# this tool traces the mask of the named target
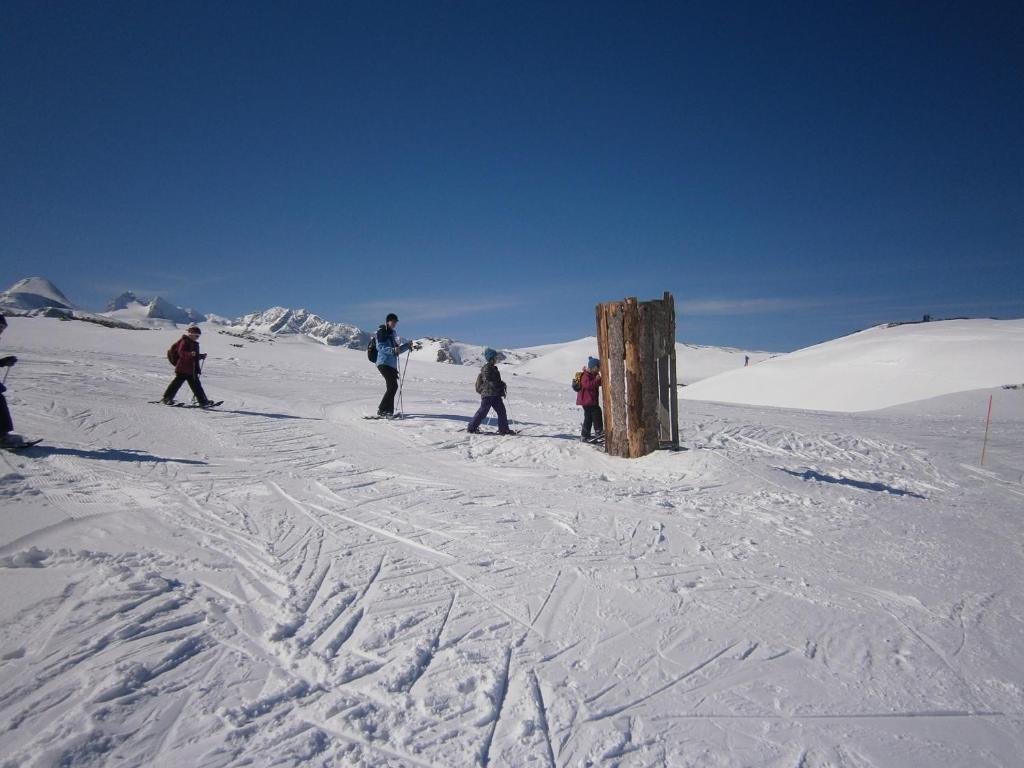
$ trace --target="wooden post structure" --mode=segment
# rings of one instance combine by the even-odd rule
[[[673,297],[667,291],[661,300],[638,302],[635,297],[596,305],[597,334],[601,367],[607,452],[617,456],[637,458],[661,448],[679,449],[679,441],[675,341],[675,313]]]

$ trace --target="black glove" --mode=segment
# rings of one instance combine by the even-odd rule
[[[2,394],[6,391],[6,387],[1,383],[0,384],[0,394]]]
[[[0,367],[9,367],[14,365],[17,361],[17,357],[13,356],[7,356],[0,359]]]
[[[504,398],[507,397],[507,383],[503,382],[501,384],[502,392],[501,396]]]

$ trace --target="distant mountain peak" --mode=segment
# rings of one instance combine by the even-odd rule
[[[329,346],[341,346],[353,348],[364,348],[368,342],[370,335],[354,325],[328,321],[303,308],[295,309],[276,306],[266,310],[245,315],[232,322],[231,325],[244,331],[262,333],[270,335],[289,335],[304,336]]]
[[[148,304],[150,300],[138,297],[134,292],[129,290],[122,293],[110,301],[106,307],[105,312],[113,312],[126,309],[133,304]]]
[[[207,319],[205,315],[191,308],[177,306],[159,296],[151,298],[139,296],[129,289],[122,293],[108,303],[105,314],[121,317],[130,317],[138,319],[165,320],[178,324],[201,322]]]
[[[40,277],[29,277],[18,281],[6,291],[0,294],[0,305],[22,310],[31,310],[49,307],[72,309],[77,307],[48,279]]]

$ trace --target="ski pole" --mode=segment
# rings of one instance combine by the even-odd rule
[[[406,356],[404,364],[403,364],[398,395],[399,403],[399,410],[404,416],[404,400],[403,396],[404,382],[405,375],[409,359],[413,350],[411,345]]]
[[[12,366],[7,366],[7,370],[6,370],[4,375],[3,382],[2,382],[5,386],[7,378],[7,377],[9,373]]]

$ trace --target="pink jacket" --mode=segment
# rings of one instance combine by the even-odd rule
[[[580,379],[581,388],[577,395],[576,404],[582,406],[600,406],[600,401],[598,390],[601,385],[601,378],[600,373],[595,374],[591,374],[589,370],[584,370]]]

